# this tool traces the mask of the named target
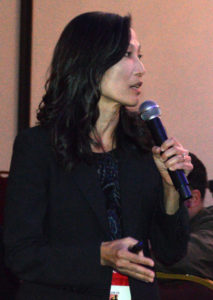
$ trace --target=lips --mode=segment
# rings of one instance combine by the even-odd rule
[[[130,88],[134,88],[138,89],[142,86],[143,82],[138,82],[130,86]]]

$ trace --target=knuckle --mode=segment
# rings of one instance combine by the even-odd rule
[[[131,242],[132,240],[132,238],[128,236],[128,238],[127,236],[124,240],[127,242]]]
[[[173,137],[171,137],[170,140],[174,145],[175,142],[175,138]]]
[[[170,166],[172,165],[170,161],[167,161],[164,163],[166,168],[172,167]]]
[[[142,272],[143,268],[144,267],[142,267],[138,265],[138,267],[136,264],[135,268],[135,272],[140,274],[143,275],[144,275],[144,272]]]
[[[121,249],[119,249],[116,254],[117,259],[119,259],[123,257],[123,252],[125,252]]]
[[[164,153],[162,153],[161,158],[163,161],[167,160],[167,155]]]
[[[116,258],[115,263],[116,268],[122,268],[124,265],[123,261],[121,259],[117,259]]]

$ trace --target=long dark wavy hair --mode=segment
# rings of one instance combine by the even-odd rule
[[[130,39],[130,35],[131,17],[128,15],[123,17],[117,14],[100,12],[88,12],[80,15],[76,17],[66,26],[59,39],[55,48],[50,70],[49,77],[45,85],[45,94],[39,106],[37,117],[40,125],[51,129],[52,137],[52,143],[58,160],[66,169],[70,169],[78,162],[84,160],[88,161],[92,156],[91,146],[92,141],[90,135],[95,129],[96,122],[99,116],[98,102],[101,94],[100,88],[102,77],[106,70],[115,64],[123,57],[127,50]],[[115,132],[115,136],[117,147],[124,148],[124,142],[128,140],[143,151],[149,151],[151,146],[149,137],[147,138],[145,127],[136,114],[128,112],[123,106],[120,112],[120,119]]]

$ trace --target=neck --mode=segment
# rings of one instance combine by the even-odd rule
[[[105,106],[101,103],[99,103],[99,108],[100,114],[98,120],[97,120],[94,132],[91,133],[91,135],[94,140],[95,144],[91,146],[94,152],[98,152],[109,151],[115,148],[116,146],[116,142],[114,134],[116,128],[119,121],[120,109],[120,105],[114,105],[110,107],[109,106]]]

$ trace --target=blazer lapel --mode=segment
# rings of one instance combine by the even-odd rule
[[[93,210],[101,226],[105,232],[108,236],[109,239],[110,235],[106,209],[106,199],[104,194],[100,186],[97,175],[97,171],[95,167],[96,166],[86,164],[82,162],[73,170],[75,174],[74,179],[77,185],[78,185],[84,196]]]
[[[137,231],[139,225],[141,212],[142,210],[141,199],[143,196],[143,182],[141,182],[141,176],[137,176],[144,170],[141,170],[141,157],[138,162],[137,156],[137,152],[133,151],[123,152],[119,152],[119,175],[122,215],[123,233],[124,237],[129,236],[134,236]],[[101,188],[99,183],[95,166],[84,163],[80,163],[75,169],[73,175],[76,184],[78,185],[84,196],[93,210],[101,226],[110,240],[110,232],[107,215],[106,206],[106,198]]]

